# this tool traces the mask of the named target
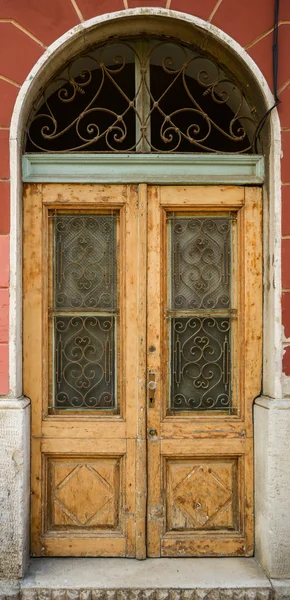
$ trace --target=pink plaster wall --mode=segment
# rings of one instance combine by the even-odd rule
[[[14,103],[19,89],[30,70],[49,44],[79,22],[106,12],[144,6],[161,6],[189,13],[211,22],[237,40],[257,63],[272,88],[272,54],[273,0],[245,0],[238,2],[231,0],[69,0],[42,2],[38,0],[0,0],[0,203],[0,394],[6,394],[8,390],[8,312],[7,308],[8,288],[8,248],[10,219],[9,218],[9,152],[8,145],[10,121]],[[281,0],[279,29],[280,39],[279,91],[282,102],[279,111],[282,125],[283,153],[282,163],[283,195],[283,248],[282,265],[283,287],[283,318],[287,333],[290,337],[290,154],[290,72],[289,49],[290,27],[290,1]],[[284,356],[284,372],[290,375],[290,346]]]

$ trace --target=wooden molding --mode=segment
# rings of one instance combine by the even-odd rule
[[[264,180],[264,157],[260,155],[206,154],[89,154],[82,153],[74,154],[48,154],[30,153],[23,156],[22,163],[23,181],[29,183],[43,182],[66,183],[126,183],[173,184],[225,184],[243,185],[248,184],[262,184]]]

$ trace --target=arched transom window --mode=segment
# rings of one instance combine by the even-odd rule
[[[250,104],[239,82],[211,57],[173,40],[142,37],[134,39],[113,40],[89,49],[83,54],[77,56],[55,75],[36,102],[28,124],[26,152],[122,152],[137,153],[210,152],[253,153],[256,140],[257,119],[255,107]]]

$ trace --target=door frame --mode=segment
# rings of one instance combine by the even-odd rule
[[[261,187],[264,181],[264,157],[259,155],[206,155],[202,154],[194,155],[177,154],[173,155],[143,155],[139,156],[129,155],[86,155],[81,153],[72,155],[42,154],[24,154],[23,159],[23,183],[70,183],[127,184],[131,183],[141,185],[145,183],[174,185],[179,184],[194,186],[201,185],[215,186],[221,183],[225,185],[255,185]],[[141,550],[139,558],[143,558]]]

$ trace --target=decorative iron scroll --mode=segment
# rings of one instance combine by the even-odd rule
[[[253,152],[257,119],[254,107],[250,106],[243,91],[212,59],[174,41],[145,39],[111,41],[74,58],[53,80],[44,90],[28,123],[26,151],[60,152],[77,151],[112,152],[222,152],[245,153]]]
[[[54,250],[55,280],[54,285],[55,309],[114,310],[116,306],[116,262],[115,233],[115,216],[101,215],[79,215],[58,215],[54,217],[55,245]]]
[[[230,407],[230,319],[221,317],[191,317],[172,319],[172,331],[171,335],[172,345],[171,352],[172,358],[171,399],[171,411],[204,411],[209,410],[228,411]]]
[[[114,318],[109,316],[55,316],[55,408],[85,409],[111,409],[115,406],[114,391]]]
[[[111,410],[116,408],[115,379],[115,361],[116,355],[115,334],[116,326],[115,315],[117,308],[117,286],[116,227],[116,214],[75,214],[53,214],[53,278],[52,308],[53,332],[53,408],[59,410],[66,409],[83,410],[91,409],[102,410]]]
[[[230,218],[192,218],[179,217],[171,219],[171,251],[173,268],[172,285],[172,294],[171,307],[176,310],[211,309],[225,309],[230,307]]]

